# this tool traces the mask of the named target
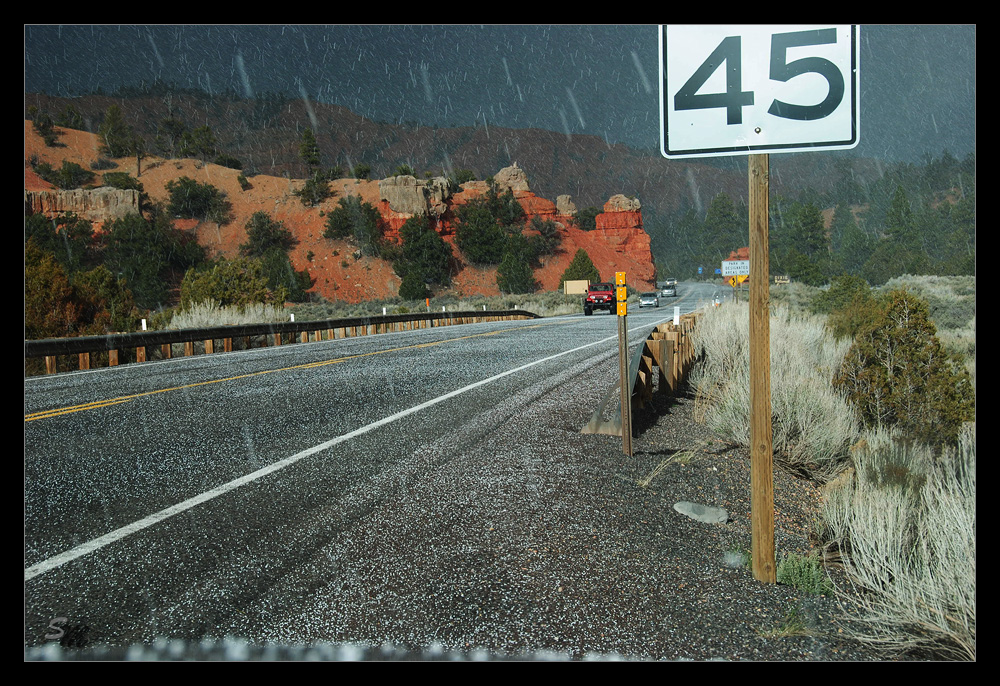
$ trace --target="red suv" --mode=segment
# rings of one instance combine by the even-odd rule
[[[613,283],[597,283],[589,285],[584,305],[584,314],[590,316],[594,310],[605,309],[611,314],[615,313],[616,302]]]

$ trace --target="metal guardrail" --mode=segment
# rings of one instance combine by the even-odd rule
[[[216,352],[215,341],[222,341],[221,351],[232,351],[234,340],[248,341],[255,338],[264,337],[263,348],[270,339],[275,346],[294,341],[325,340],[329,340],[375,334],[478,322],[538,318],[536,314],[523,310],[503,310],[499,311],[472,311],[383,315],[338,319],[246,325],[236,325],[174,330],[150,331],[25,341],[25,358],[46,358],[46,373],[56,373],[56,357],[78,355],[78,369],[90,369],[92,354],[108,352],[110,367],[119,364],[119,351],[136,350],[135,362],[147,361],[146,348],[160,348],[160,359],[171,359],[173,344],[185,344],[184,356],[194,355],[194,343],[203,343],[206,355]]]
[[[678,391],[695,359],[694,348],[690,335],[697,323],[698,313],[681,315],[678,326],[671,322],[655,327],[631,355],[628,368],[629,387],[633,413],[644,408],[652,402],[654,389],[659,393],[674,394]],[[622,436],[620,384],[616,381],[609,389],[583,429],[582,433],[597,433]],[[618,398],[617,408],[609,419],[604,416],[611,402]]]

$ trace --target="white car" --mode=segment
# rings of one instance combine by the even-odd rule
[[[659,307],[659,300],[656,293],[651,292],[649,293],[642,293],[639,298],[639,307]]]

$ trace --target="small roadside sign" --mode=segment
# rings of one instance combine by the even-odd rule
[[[722,272],[723,277],[739,275],[748,275],[750,272],[750,260],[724,260],[722,263]]]

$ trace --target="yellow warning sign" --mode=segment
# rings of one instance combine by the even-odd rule
[[[623,301],[619,301],[617,304],[617,312],[618,316],[627,316],[627,302]]]
[[[616,285],[620,286],[624,286],[626,283],[626,272],[616,272],[615,279],[616,277]]]

